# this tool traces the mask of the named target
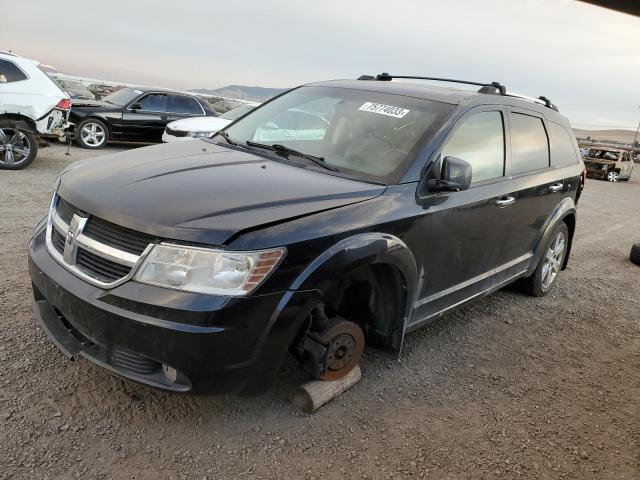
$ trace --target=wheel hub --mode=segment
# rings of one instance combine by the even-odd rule
[[[322,331],[320,335],[321,340],[327,345],[327,350],[325,364],[326,367],[325,372],[320,378],[324,380],[336,380],[341,378],[352,370],[359,363],[364,347],[365,339],[361,328],[356,323],[341,319],[336,319]]]
[[[344,367],[349,361],[355,352],[356,346],[355,340],[350,334],[341,334],[334,338],[329,347],[327,354],[327,367],[331,370],[338,370]]]

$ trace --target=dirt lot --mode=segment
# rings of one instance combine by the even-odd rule
[[[74,148],[69,158],[60,146],[45,149],[29,169],[16,172],[0,171],[0,366],[0,478],[58,479],[63,478],[191,479],[344,478],[503,478],[640,479],[640,269],[627,260],[632,241],[640,241],[640,181],[615,184],[590,180],[580,205],[576,239],[570,265],[549,297],[533,300],[507,288],[409,335],[402,359],[397,362],[369,353],[363,364],[363,382],[311,417],[298,411],[286,401],[290,392],[302,379],[292,362],[283,369],[276,384],[265,396],[249,399],[228,397],[196,398],[166,395],[126,384],[83,359],[67,362],[35,324],[31,310],[26,248],[32,229],[47,210],[54,178],[70,162],[96,153]]]

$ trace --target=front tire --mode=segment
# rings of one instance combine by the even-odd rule
[[[554,228],[545,246],[544,253],[536,269],[532,275],[521,280],[520,284],[524,293],[536,297],[541,297],[547,294],[551,290],[564,263],[569,243],[569,232],[567,226],[563,221]]]
[[[17,170],[25,168],[33,162],[37,155],[38,149],[38,143],[36,137],[33,133],[12,128],[0,128],[0,169],[13,170]]]
[[[109,133],[106,124],[101,121],[94,118],[90,118],[81,122],[76,129],[76,139],[81,147],[89,149],[99,149],[105,147],[108,141]]]
[[[614,183],[618,182],[620,179],[619,173],[615,171],[609,171],[607,175],[607,180]]]

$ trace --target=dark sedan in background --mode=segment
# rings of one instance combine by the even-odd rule
[[[165,127],[170,122],[191,117],[217,115],[202,98],[187,93],[161,89],[137,88],[123,88],[97,101],[81,101],[73,102],[69,120],[76,125],[75,137],[80,146],[92,149],[103,148],[109,141],[130,141],[152,143],[160,143]]]

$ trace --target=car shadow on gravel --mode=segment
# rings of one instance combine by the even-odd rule
[[[80,404],[90,404],[98,399],[109,408],[133,419],[139,415],[162,421],[165,426],[184,425],[185,421],[216,423],[232,414],[241,429],[275,416],[283,420],[306,415],[291,405],[288,399],[296,387],[311,379],[301,371],[295,359],[287,356],[277,375],[275,382],[264,394],[254,397],[244,397],[231,395],[202,397],[165,393],[117,377],[83,359],[73,363],[78,375],[87,377],[92,381],[80,382],[74,393]],[[363,380],[350,391],[346,392],[334,404],[343,405],[353,399],[352,393],[363,390],[383,398],[387,390],[402,389],[404,384],[419,390],[423,384],[433,386],[451,380],[448,371],[473,360],[474,353],[468,344],[478,318],[500,317],[495,312],[515,300],[524,298],[521,294],[509,291],[500,291],[474,303],[442,316],[407,335],[402,355],[398,358],[375,350],[366,350],[362,364]],[[334,409],[328,405],[320,412],[330,412]]]

